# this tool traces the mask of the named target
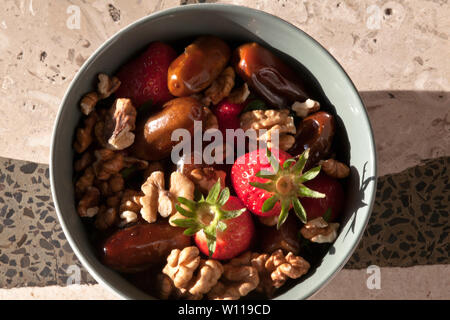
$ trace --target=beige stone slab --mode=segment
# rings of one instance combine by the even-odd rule
[[[434,265],[406,268],[380,268],[381,289],[368,289],[367,282],[369,275],[366,270],[343,270],[325,287],[311,299],[395,299],[399,300],[418,299],[450,299],[450,265]],[[114,293],[100,285],[72,285],[65,287],[54,286],[42,287],[27,287],[11,289],[0,289],[0,300],[15,299],[27,300],[34,299],[67,299],[74,300],[87,299],[91,300],[100,299],[120,299]]]
[[[347,71],[361,92],[374,92],[365,96],[365,100],[369,107],[381,103],[381,107],[370,112],[376,135],[379,156],[381,161],[380,174],[396,172],[435,155],[449,155],[450,149],[442,147],[445,136],[439,135],[439,128],[431,128],[438,119],[443,119],[448,135],[449,77],[450,72],[449,55],[450,5],[444,1],[357,1],[327,0],[317,1],[295,0],[286,1],[256,0],[227,0],[216,2],[239,4],[260,9],[277,15],[295,24],[317,40],[334,55]],[[129,1],[125,0],[103,1],[60,0],[56,1],[4,0],[0,9],[0,156],[47,163],[52,127],[60,100],[72,78],[85,60],[103,41],[131,22],[154,11],[178,5],[179,1],[174,0],[146,1]],[[377,98],[377,94],[398,90],[406,93],[395,102],[389,103]],[[70,29],[70,18],[78,6],[81,16],[80,29]],[[392,128],[385,129],[386,123],[394,124],[403,131],[393,139]],[[443,98],[439,98],[439,93],[425,92],[443,92]],[[410,139],[415,136],[413,145]]]

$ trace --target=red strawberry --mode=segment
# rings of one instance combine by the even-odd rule
[[[167,76],[169,65],[177,56],[175,50],[168,45],[161,42],[152,42],[149,46],[140,56],[124,65],[120,70],[117,75],[121,82],[121,85],[115,94],[119,97],[123,97],[130,98],[136,106],[140,106],[151,99],[153,105],[161,105],[173,98],[168,89],[167,82]]]
[[[302,222],[306,223],[307,218],[305,210],[300,202],[299,198],[307,197],[320,198],[325,197],[325,195],[310,189],[304,185],[305,182],[314,179],[320,171],[320,167],[313,168],[307,172],[302,173],[309,155],[309,149],[302,154],[297,161],[287,153],[279,150],[277,159],[268,148],[264,156],[264,150],[257,150],[247,154],[237,159],[232,169],[231,176],[232,182],[237,195],[248,209],[256,215],[267,216],[279,215],[277,229],[283,224],[288,216],[289,210],[293,207],[295,212]]]
[[[326,198],[306,198],[302,199],[302,204],[307,214],[309,220],[322,216],[330,207],[331,211],[331,216],[329,221],[335,221],[341,212],[344,200],[344,191],[339,181],[324,174],[320,173],[316,178],[305,183],[306,186],[310,188],[326,195]]]
[[[216,247],[212,258],[222,260],[232,259],[248,249],[255,233],[255,229],[251,215],[249,211],[245,210],[243,213],[235,218],[225,221],[227,228],[225,231],[217,231]],[[207,238],[203,230],[202,230],[195,234],[195,242],[202,253],[208,255],[209,251],[208,252]],[[238,210],[245,207],[237,197],[230,196],[229,200],[222,208],[226,210]]]
[[[215,259],[222,260],[227,260],[237,256],[249,248],[254,237],[255,229],[251,215],[242,203],[237,197],[231,196],[228,188],[220,189],[220,181],[218,181],[210,191],[206,199],[202,199],[196,202],[183,198],[179,198],[180,203],[184,205],[184,208],[177,204],[176,208],[187,219],[179,219],[170,221],[174,224],[181,227],[187,228],[184,232],[185,235],[195,235],[195,242],[201,252]]]
[[[218,104],[213,110],[213,112],[216,116],[219,124],[219,128],[223,135],[223,137],[226,137],[226,129],[231,129],[235,130],[240,128],[240,123],[239,116],[244,107],[244,104],[235,104],[228,101],[224,100]]]

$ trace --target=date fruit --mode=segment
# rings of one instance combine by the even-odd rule
[[[288,152],[293,155],[298,155],[302,153],[307,149],[310,148],[310,152],[308,161],[306,165],[306,169],[310,168],[315,165],[318,161],[327,157],[330,153],[335,132],[335,121],[332,115],[324,111],[320,111],[305,118],[299,124],[297,128],[297,133],[295,137],[295,144]]]
[[[280,108],[286,108],[296,101],[303,102],[309,97],[305,92],[305,87],[302,80],[294,73],[292,69],[279,58],[269,50],[256,43],[247,43],[237,48],[234,53],[233,58],[233,63],[236,73],[254,90],[269,103],[271,107]]]
[[[139,224],[116,232],[106,240],[103,246],[103,255],[102,259],[105,264],[114,269],[121,272],[128,273],[138,272],[157,264],[163,263],[169,254],[173,249],[181,249],[191,244],[191,239],[183,234],[184,229],[170,226],[166,221],[162,221],[150,224]]]
[[[181,128],[188,130],[192,137],[194,130],[194,121],[202,121],[204,116],[202,104],[197,99],[190,97],[174,98],[163,105],[163,109],[159,112],[150,116],[149,118],[139,121],[136,127],[136,134],[135,141],[131,148],[132,154],[137,158],[151,161],[160,160],[170,155],[172,149],[179,141],[171,141],[171,135],[174,130]]]
[[[230,58],[230,49],[226,43],[219,38],[212,36],[203,36],[196,39],[193,43],[186,47],[184,53],[179,56],[170,64],[168,72],[168,87],[170,92],[176,97],[187,96],[201,91],[209,86],[219,75],[223,70],[227,64]]]

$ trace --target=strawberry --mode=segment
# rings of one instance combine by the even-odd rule
[[[177,56],[175,50],[168,45],[161,42],[152,42],[146,50],[138,57],[122,66],[117,75],[122,84],[116,92],[117,97],[123,97],[130,98],[136,106],[140,106],[150,100],[155,105],[162,105],[169,100],[173,98],[168,89],[167,82],[167,76],[169,65]]]
[[[184,232],[185,235],[194,235],[196,244],[200,251],[214,259],[223,260],[234,258],[249,248],[254,237],[255,229],[251,215],[242,203],[238,198],[230,195],[230,191],[227,187],[220,191],[220,179],[210,191],[206,199],[202,197],[200,201],[196,202],[181,197],[177,199],[184,207],[176,205],[177,211],[187,218],[172,220],[172,223],[181,227],[187,228]]]
[[[297,161],[287,153],[279,150],[277,159],[268,148],[265,156],[263,150],[256,150],[243,156],[236,161],[232,168],[231,177],[234,188],[238,196],[248,209],[256,215],[267,216],[279,215],[277,229],[285,222],[288,216],[289,210],[293,207],[296,214],[304,224],[307,220],[306,212],[298,198],[308,197],[315,198],[324,198],[325,194],[309,189],[304,183],[315,178],[320,173],[320,166],[314,168],[304,173],[303,172],[304,167],[309,155],[309,149],[302,154]]]
[[[240,123],[239,116],[244,107],[244,104],[238,104],[232,103],[226,100],[221,101],[213,110],[213,112],[216,116],[219,124],[219,129],[222,133],[224,138],[226,135],[226,129],[231,129],[235,130],[240,128]]]
[[[313,219],[324,215],[327,210],[331,208],[331,215],[328,221],[335,221],[341,212],[343,206],[344,192],[342,187],[338,180],[321,173],[316,178],[305,183],[306,186],[326,195],[325,198],[306,198],[302,200],[302,204],[305,210],[308,214],[308,219],[312,220]]]

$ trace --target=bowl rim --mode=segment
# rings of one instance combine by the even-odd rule
[[[356,95],[360,104],[358,108],[361,112],[365,124],[369,130],[369,138],[370,160],[373,164],[368,175],[374,177],[372,192],[367,196],[370,196],[370,201],[366,207],[368,212],[362,225],[355,235],[355,241],[340,264],[336,265],[327,272],[328,276],[321,281],[313,284],[308,293],[298,297],[298,299],[304,299],[309,298],[315,295],[331,281],[344,266],[350,258],[358,245],[365,230],[372,212],[376,194],[377,180],[377,156],[372,126],[368,114],[367,110],[355,85],[347,73],[334,56],[317,41],[304,31],[282,18],[258,9],[238,5],[210,3],[182,5],[158,11],[143,17],[124,27],[111,36],[98,47],[84,63],[77,72],[65,92],[58,109],[52,132],[50,151],[49,164],[51,191],[56,213],[64,234],[76,256],[94,279],[103,286],[107,288],[123,299],[133,299],[130,295],[110,285],[107,279],[95,269],[95,268],[84,256],[79,248],[76,237],[72,235],[66,224],[65,219],[61,212],[56,194],[54,164],[56,161],[55,141],[61,124],[61,119],[63,111],[68,102],[68,97],[73,88],[92,61],[96,59],[102,51],[115,41],[116,38],[145,23],[150,20],[169,15],[177,14],[181,12],[198,10],[215,11],[220,11],[226,14],[231,14],[236,10],[248,16],[257,15],[262,16],[276,23],[283,24],[293,31],[300,33],[308,39],[315,48],[330,58],[347,80],[350,86]]]

